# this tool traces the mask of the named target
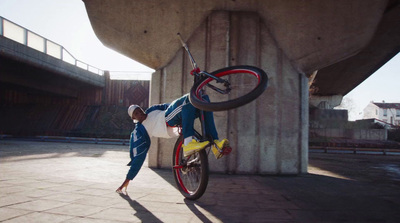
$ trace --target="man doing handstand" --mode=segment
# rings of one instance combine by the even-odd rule
[[[136,123],[136,125],[130,136],[130,154],[131,162],[127,165],[131,166],[125,180],[117,190],[117,192],[121,192],[123,188],[127,189],[129,182],[136,176],[144,162],[151,143],[150,138],[151,137],[171,138],[179,136],[177,129],[178,125],[182,128],[182,132],[184,139],[183,151],[185,157],[190,155],[203,149],[210,143],[209,141],[199,142],[193,138],[194,134],[194,120],[199,117],[200,111],[191,104],[188,98],[188,95],[185,95],[177,99],[170,104],[165,104],[153,105],[145,111],[138,105],[131,105],[128,109],[128,114]],[[221,149],[229,144],[228,139],[218,140],[218,134],[215,127],[214,120],[212,112],[204,112],[205,128],[205,132],[213,139],[215,144]]]

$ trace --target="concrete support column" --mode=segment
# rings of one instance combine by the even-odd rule
[[[263,69],[269,74],[269,85],[265,93],[256,100],[244,106],[232,110],[214,113],[215,121],[220,138],[228,138],[231,142],[233,151],[230,155],[217,160],[210,155],[210,170],[214,172],[221,172],[255,174],[297,174],[307,172],[308,155],[308,79],[294,68],[271,35],[266,24],[262,22],[258,14],[251,12],[239,12],[215,11],[206,19],[189,39],[188,45],[199,66],[208,71],[213,71],[220,68],[236,65],[254,65]],[[189,74],[191,67],[186,54],[181,49],[168,65],[153,74],[150,93],[150,104],[170,102],[176,98],[189,92],[193,79]],[[170,168],[172,161],[172,152],[176,140],[153,138],[151,148],[149,152],[149,166],[160,168]]]

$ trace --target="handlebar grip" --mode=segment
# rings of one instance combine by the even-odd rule
[[[177,33],[178,36],[180,41],[181,41],[182,46],[186,48],[187,45],[186,44],[183,40],[180,33]]]

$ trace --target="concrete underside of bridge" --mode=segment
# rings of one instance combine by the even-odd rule
[[[105,84],[104,77],[90,72],[63,61],[19,43],[4,37],[0,35],[0,82],[3,88],[11,88],[24,89],[25,92],[29,92],[35,94],[39,92],[42,94],[53,94],[62,97],[76,98],[83,89],[87,91],[104,88]]]
[[[327,100],[331,97],[341,97],[360,83],[399,51],[399,1],[352,0],[304,1],[236,1],[232,0],[162,1],[126,0],[115,2],[95,0],[84,0],[91,23],[96,34],[104,44],[144,64],[157,70],[153,75],[151,87],[151,104],[168,102],[189,91],[192,81],[189,75],[190,65],[182,51],[176,33],[180,32],[188,44],[201,68],[211,71],[228,66],[243,64],[253,65],[263,68],[269,75],[269,86],[265,93],[256,101],[237,109],[215,113],[217,127],[221,138],[226,137],[231,140],[235,152],[222,160],[210,162],[213,171],[240,173],[294,174],[307,172],[308,155],[308,137],[309,77],[313,77],[311,101],[318,104],[318,100]],[[149,159],[149,165],[155,167],[170,167],[172,150],[174,142],[170,140],[153,139]]]

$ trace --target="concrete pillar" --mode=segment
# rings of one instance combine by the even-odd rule
[[[108,91],[109,93],[110,83],[110,73],[109,71],[105,71],[104,73],[105,87],[103,89],[101,100],[101,104],[104,105],[109,105],[109,101],[107,95]]]
[[[250,12],[240,12],[214,11],[206,19],[189,39],[188,45],[199,66],[207,71],[211,71],[228,66],[237,65],[252,65],[260,67],[269,74],[269,85],[265,93],[256,100],[244,106],[232,110],[214,113],[216,124],[220,138],[229,138],[234,151],[229,155],[217,161],[210,154],[210,170],[214,172],[275,174],[297,174],[307,172],[308,155],[308,80],[305,75],[298,73],[272,37],[267,27],[256,13]],[[193,79],[189,74],[191,67],[186,54],[181,49],[169,64],[153,74],[150,95],[151,104],[170,102],[176,98],[188,92],[192,84]],[[153,138],[151,148],[149,152],[149,166],[160,168],[170,168],[175,140]]]

